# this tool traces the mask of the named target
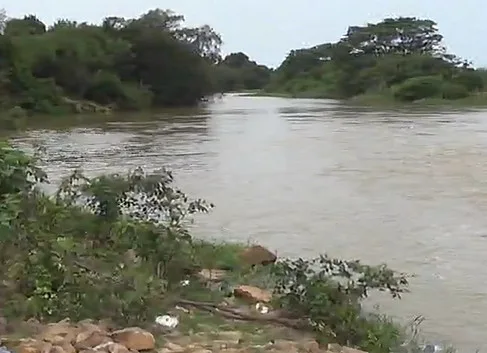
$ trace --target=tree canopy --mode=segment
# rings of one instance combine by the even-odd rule
[[[226,92],[235,91],[260,89],[269,83],[272,74],[272,70],[264,65],[260,65],[254,61],[250,60],[248,56],[241,52],[228,54],[217,66],[217,75],[218,85],[222,91]]]
[[[0,18],[2,33],[0,37],[0,89],[2,93],[1,108],[6,109],[16,106],[29,111],[47,113],[57,110],[81,110],[87,105],[82,103],[88,101],[120,109],[136,109],[161,106],[194,105],[217,90],[212,67],[220,60],[221,36],[208,26],[188,27],[184,26],[184,17],[169,10],[154,9],[137,18],[129,19],[107,16],[100,25],[83,23],[62,19],[48,27],[34,15],[27,15],[22,18],[7,19],[4,13]]]
[[[277,70],[273,70],[252,60],[243,52],[232,53],[223,58],[221,54],[222,37],[210,26],[190,27],[185,25],[183,16],[168,10],[154,9],[136,18],[106,17],[101,24],[81,23],[67,19],[60,19],[48,26],[31,13],[21,18],[9,18],[0,10],[0,110],[23,114],[28,113],[107,112],[114,110],[136,110],[159,107],[196,105],[215,93],[258,89],[295,95],[335,98],[341,99],[370,94],[377,94],[403,101],[410,101],[433,97],[448,99],[462,98],[484,90],[487,79],[486,70],[474,70],[469,63],[447,52],[434,21],[409,17],[389,18],[377,23],[349,27],[346,33],[336,42],[291,51]]]
[[[378,23],[368,24],[364,26],[351,26],[340,40],[334,43],[326,43],[310,48],[291,51],[276,71],[267,90],[323,97],[340,98],[348,98],[364,94],[377,94],[392,95],[396,100],[409,101],[433,97],[448,99],[462,98],[484,89],[484,73],[472,68],[468,62],[448,53],[443,44],[443,39],[434,21],[410,17],[387,18]]]

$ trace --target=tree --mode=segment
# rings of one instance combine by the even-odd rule
[[[432,91],[437,98],[451,99],[460,97],[466,92],[478,91],[483,88],[483,81],[481,72],[472,69],[468,62],[446,52],[442,44],[443,36],[438,32],[435,21],[410,17],[386,18],[381,22],[359,26],[351,26],[340,40],[334,43],[327,43],[309,48],[291,51],[274,74],[267,89],[271,91],[279,90],[296,95],[303,94],[317,97],[348,98],[363,94],[380,94],[397,97],[405,96],[417,99],[432,97]],[[395,94],[399,89],[406,94]],[[432,89],[420,89],[424,85]]]
[[[11,19],[6,22],[4,30],[5,35],[13,36],[34,35],[42,34],[46,32],[46,28],[45,24],[41,21],[34,15],[27,15],[20,19]]]
[[[106,17],[100,25],[81,23],[67,19],[60,19],[46,31],[46,27],[34,14],[6,21],[5,34],[0,42],[0,90],[8,94],[2,98],[3,106],[18,106],[24,109],[42,111],[43,106],[48,114],[52,108],[57,111],[91,111],[96,103],[108,106],[112,109],[138,109],[150,106],[196,105],[216,91],[212,69],[220,59],[221,36],[207,25],[195,28],[184,26],[184,17],[169,10],[154,9],[136,18],[127,19],[113,16]]]
[[[441,44],[443,37],[438,32],[435,21],[419,19],[412,17],[400,17],[398,18],[388,18],[376,24],[368,24],[365,26],[351,26],[341,41],[349,46],[351,50],[365,54],[372,54],[377,56],[391,54],[399,54],[403,55],[412,54],[429,54],[433,55],[444,51],[444,49]]]
[[[231,53],[218,63],[216,73],[221,91],[229,91],[248,90],[261,89],[269,82],[272,71],[266,66],[257,64],[256,62],[251,60],[246,54],[240,52],[238,53]]]

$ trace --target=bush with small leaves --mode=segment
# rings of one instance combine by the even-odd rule
[[[35,166],[35,159],[5,144],[0,146],[0,195],[3,201],[0,213],[4,241],[0,245],[0,254],[7,269],[0,277],[5,285],[2,289],[5,312],[19,317],[60,318],[67,316],[74,318],[108,316],[116,320],[131,322],[152,317],[154,305],[164,303],[166,291],[175,286],[192,271],[193,261],[192,239],[185,227],[185,219],[196,212],[208,212],[213,206],[202,200],[190,200],[187,195],[172,186],[174,176],[166,170],[150,174],[138,169],[126,175],[106,175],[90,179],[77,171],[63,181],[54,197],[43,194],[35,187],[38,181],[46,181],[45,174]],[[126,258],[127,252],[133,252],[134,258]]]
[[[399,298],[401,294],[407,291],[407,279],[405,275],[397,274],[384,265],[374,267],[361,264],[359,261],[346,261],[334,259],[324,255],[312,260],[285,260],[276,264],[273,272],[277,282],[274,291],[277,297],[277,305],[296,317],[302,319],[306,319],[311,327],[318,333],[321,339],[346,345],[357,346],[370,352],[388,352],[391,347],[400,345],[401,337],[398,327],[381,320],[374,316],[367,315],[362,311],[361,301],[368,296],[370,290],[389,291],[394,298]]]

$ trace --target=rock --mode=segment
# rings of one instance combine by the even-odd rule
[[[66,342],[60,346],[62,347],[62,348],[65,353],[76,353],[76,349],[74,347],[71,343],[66,343]]]
[[[49,353],[66,353],[63,348],[64,347],[62,347],[58,345],[54,345],[54,347],[53,345],[49,351]]]
[[[26,339],[28,340],[23,339],[15,350],[15,352],[20,353],[49,353],[52,347],[52,343],[33,339]]]
[[[177,344],[171,342],[167,342],[164,346],[164,348],[168,349],[172,352],[182,352],[186,349],[185,348]]]
[[[238,297],[246,300],[250,302],[263,302],[267,303],[271,301],[272,297],[271,292],[257,287],[244,285],[240,285],[234,289],[234,293],[235,297]]]
[[[228,273],[226,270],[212,269],[203,269],[198,273],[198,277],[202,280],[207,281],[218,282],[223,280],[227,274]]]
[[[42,329],[38,337],[39,339],[59,345],[63,342],[72,343],[74,342],[77,335],[77,328],[72,326],[67,322],[63,321],[57,323],[49,324]]]
[[[320,347],[318,342],[314,340],[310,341],[308,341],[301,344],[301,346],[302,350],[308,353],[320,353],[321,351]]]
[[[242,261],[248,265],[252,266],[257,265],[266,265],[274,263],[278,257],[267,249],[259,245],[255,245],[248,248],[244,249],[241,255]]]
[[[101,321],[100,319],[96,325],[100,328],[101,332],[102,331],[108,332],[116,329],[116,327],[112,320],[108,319],[102,319]]]
[[[110,343],[113,341],[105,334],[107,333],[100,331],[97,326],[96,328],[89,330],[81,332],[77,335],[75,342],[75,347],[77,350],[93,348],[100,345]]]
[[[79,331],[91,332],[95,332],[95,331],[103,333],[108,336],[108,329],[106,325],[104,323],[98,324],[93,323],[93,320],[90,319],[79,321],[77,325],[79,329]]]
[[[64,343],[68,343],[70,342],[66,342],[65,336],[57,335],[52,337],[51,338],[50,342],[54,345],[63,345]]]
[[[111,336],[114,341],[122,344],[129,349],[132,349],[140,351],[147,350],[151,350],[155,348],[155,339],[153,335],[149,332],[142,329],[138,327],[132,327],[112,332]]]
[[[130,351],[128,348],[121,344],[113,342],[109,342],[97,346],[93,348],[94,350],[98,352],[115,353],[130,353]]]

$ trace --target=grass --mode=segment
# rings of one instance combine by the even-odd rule
[[[196,257],[199,258],[203,267],[208,269],[237,270],[241,269],[243,265],[240,258],[240,253],[245,249],[246,245],[238,243],[220,242],[213,242],[198,240],[193,241],[193,247]]]

